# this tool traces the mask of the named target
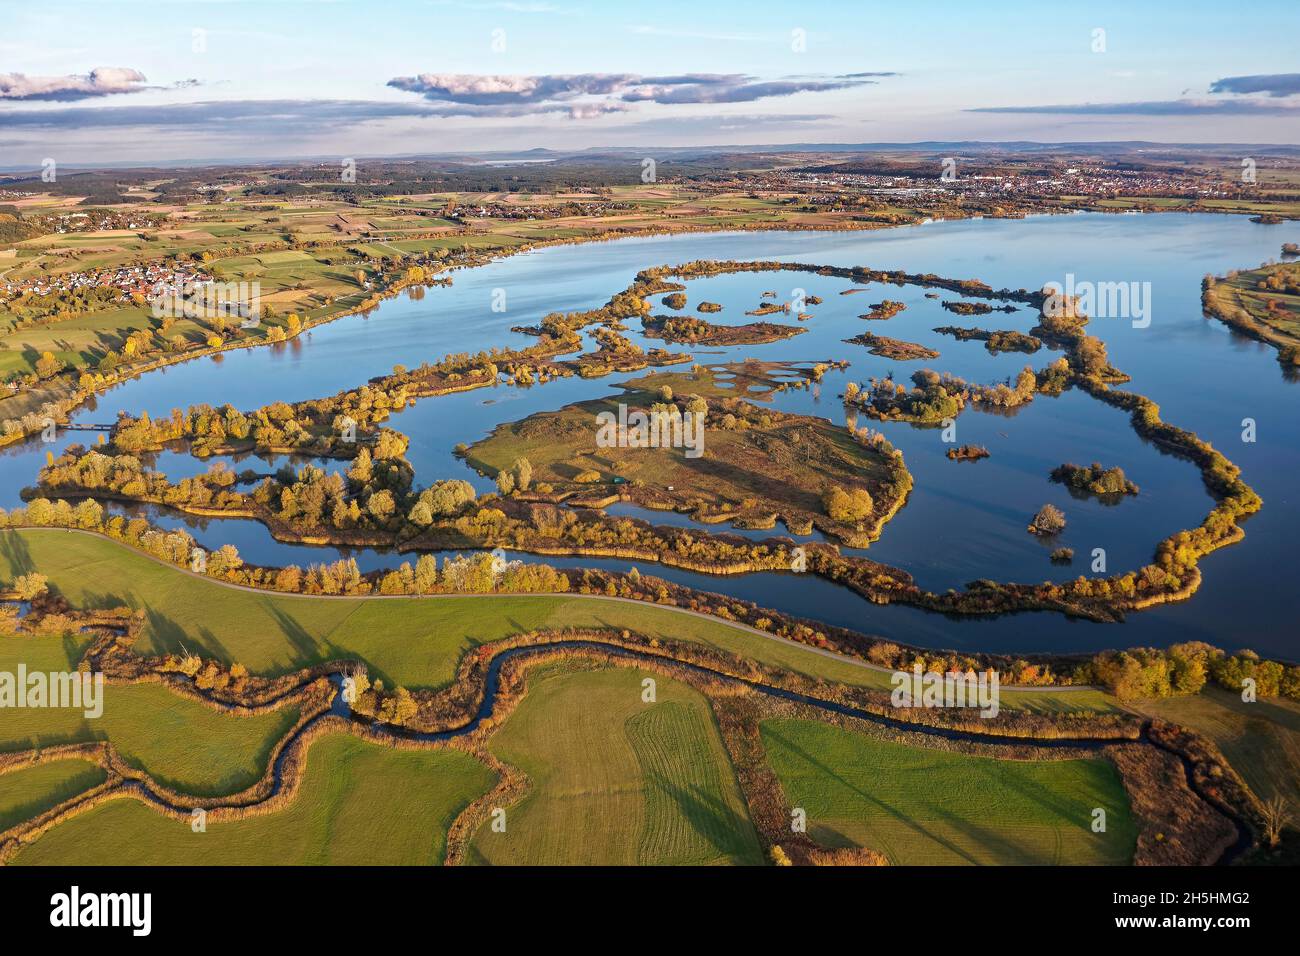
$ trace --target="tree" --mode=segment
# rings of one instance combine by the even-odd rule
[[[243,560],[235,546],[231,544],[224,544],[210,556],[207,566],[208,573],[214,575],[221,575],[238,570],[243,564]]]
[[[459,514],[463,507],[475,500],[476,494],[472,485],[461,479],[437,481],[420,495],[420,500],[426,501],[435,516],[453,516]]]
[[[367,504],[367,510],[373,517],[382,523],[387,521],[393,515],[395,508],[395,503],[392,493],[385,489],[372,494]]]
[[[75,509],[77,527],[85,529],[95,529],[99,527],[102,521],[104,510],[100,503],[92,499],[86,499],[77,505]]]
[[[1171,682],[1174,692],[1181,695],[1198,694],[1207,682],[1207,661],[1212,648],[1200,641],[1171,645],[1168,651],[1172,666]]]
[[[26,510],[26,516],[28,523],[38,526],[47,526],[53,523],[55,514],[53,504],[46,498],[36,498],[29,503]]]
[[[520,457],[513,465],[511,469],[514,475],[517,486],[521,491],[527,491],[531,485],[533,472],[531,464],[526,457]]]
[[[35,370],[38,377],[42,379],[48,379],[63,369],[63,362],[55,357],[50,351],[44,351],[35,363]]]
[[[366,487],[373,479],[372,455],[368,447],[363,446],[359,450],[347,473],[350,481],[359,487]]]
[[[32,601],[48,592],[48,580],[46,576],[37,572],[31,572],[18,576],[15,580],[13,589],[20,600]]]
[[[414,575],[415,592],[421,594],[431,592],[437,585],[437,563],[436,558],[429,554],[422,554],[416,563]]]
[[[1042,506],[1029,525],[1027,530],[1032,534],[1041,535],[1050,535],[1058,533],[1066,527],[1066,520],[1062,511],[1050,503]]]
[[[422,528],[427,527],[433,522],[433,516],[428,503],[423,500],[419,500],[412,508],[408,515],[408,520],[413,524]]]
[[[823,494],[823,503],[827,513],[833,520],[841,522],[856,522],[873,515],[874,503],[869,492],[862,488],[853,488],[847,491],[839,486],[833,486]]]

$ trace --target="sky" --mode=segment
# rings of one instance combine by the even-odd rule
[[[0,166],[38,168],[46,157],[68,164],[345,157],[580,148],[981,140],[1300,143],[1300,5],[1292,0],[1258,0],[1235,7],[1218,2],[1138,3],[899,2],[606,0],[49,0],[37,3],[0,1]]]

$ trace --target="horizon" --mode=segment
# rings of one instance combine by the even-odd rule
[[[1153,152],[1191,152],[1209,157],[1234,156],[1245,148],[1260,152],[1262,158],[1300,151],[1300,145],[1279,143],[1229,142],[1195,143],[1109,140],[1060,142],[979,140],[957,141],[926,140],[913,142],[708,144],[656,148],[659,153],[706,157],[731,154],[815,155],[821,153],[881,152],[915,153],[933,150],[977,149],[1010,154],[1029,148],[1035,152],[1068,154],[1079,149],[1149,150]],[[444,162],[450,164],[481,157],[480,165],[521,165],[528,162],[546,163],[559,162],[592,153],[593,158],[618,153],[643,154],[653,149],[642,145],[595,145],[571,149],[532,148],[420,153],[359,154],[350,160],[390,163]],[[247,168],[326,164],[339,160],[331,154],[254,157],[200,157],[108,162],[60,163],[62,169],[83,172],[108,171],[116,169]],[[23,173],[41,174],[40,165],[0,165],[0,175],[21,180]],[[548,158],[531,161],[517,159],[531,153],[548,153]]]

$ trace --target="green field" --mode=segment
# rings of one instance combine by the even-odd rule
[[[72,797],[102,782],[106,775],[100,767],[88,761],[74,758],[50,761],[0,775],[0,831],[31,818]]]
[[[1286,262],[1267,265],[1223,278],[1207,291],[1205,297],[1214,314],[1238,327],[1251,330],[1259,337],[1280,348],[1288,348],[1293,352],[1300,344],[1300,295],[1296,291],[1300,284],[1300,262]],[[1269,281],[1281,284],[1279,288],[1268,288]]]
[[[447,829],[463,808],[493,785],[493,772],[472,757],[452,750],[402,751],[372,745],[343,734],[318,740],[309,751],[306,775],[296,800],[278,812],[225,823],[210,821],[204,833],[193,833],[188,823],[162,816],[144,804],[128,799],[111,801],[59,825],[20,853],[15,863],[78,865],[298,865],[321,864],[434,865],[443,862]]]
[[[1010,761],[906,746],[817,722],[781,719],[764,721],[760,728],[770,764],[779,777],[790,805],[806,810],[810,837],[829,847],[863,846],[882,852],[895,865],[1004,864],[1128,864],[1136,846],[1136,831],[1117,770],[1104,760]],[[1091,832],[1092,810],[1098,806],[1107,810],[1107,833]]]
[[[1198,695],[1140,702],[1136,705],[1141,711],[1182,725],[1205,735],[1217,745],[1229,763],[1244,779],[1258,797],[1264,801],[1281,794],[1288,802],[1293,815],[1300,821],[1300,704],[1282,699],[1270,699],[1244,704],[1239,695],[1214,687],[1207,687]]]
[[[33,747],[109,738],[129,763],[152,774],[160,783],[197,795],[216,795],[240,791],[255,782],[263,773],[273,745],[298,718],[294,707],[252,717],[224,713],[178,696],[160,684],[105,684],[102,716],[88,719],[83,710],[52,708],[6,710],[0,725],[0,750],[25,750]],[[15,672],[19,662],[25,663],[29,672],[74,671],[85,642],[46,636],[0,637],[0,671]]]
[[[582,671],[555,668],[531,674],[528,694],[489,744],[494,754],[528,773],[531,786],[521,802],[507,809],[506,832],[494,832],[487,823],[476,833],[468,859],[473,863],[575,865],[761,864],[761,850],[706,699],[688,687],[658,675],[656,703],[641,701],[643,672],[629,669]]]
[[[350,656],[367,661],[372,675],[406,687],[439,687],[452,680],[458,659],[471,647],[532,629],[568,627],[622,627],[660,638],[694,641],[774,666],[833,681],[882,688],[890,687],[889,674],[830,657],[793,643],[763,637],[714,618],[703,618],[648,604],[570,596],[492,597],[443,597],[419,599],[329,598],[266,594],[240,590],[164,565],[107,539],[55,530],[0,531],[0,582],[36,568],[49,577],[51,586],[77,607],[110,607],[125,604],[146,610],[148,624],[137,648],[143,653],[179,650],[182,643],[192,652],[243,664],[255,673],[280,673],[321,661]],[[1049,710],[1114,708],[1114,701],[1098,691],[1004,692],[1002,706]]]

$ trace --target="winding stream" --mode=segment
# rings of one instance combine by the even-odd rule
[[[1097,737],[1055,738],[1017,737],[917,724],[718,671],[703,665],[672,660],[673,665],[703,676],[737,682],[757,692],[781,700],[810,706],[822,711],[863,720],[892,729],[912,732],[939,739],[1000,747],[1029,745],[1050,750],[1071,750],[1099,754],[1109,747],[1137,742],[1156,747],[1179,758],[1189,789],[1218,808],[1233,825],[1236,837],[1217,862],[1224,866],[1251,847],[1251,831],[1235,814],[1210,800],[1197,784],[1189,758],[1152,737],[1145,723],[1137,740]],[[596,641],[575,639],[505,649],[494,656],[486,671],[479,703],[469,720],[459,726],[440,732],[420,732],[364,720],[365,725],[379,735],[433,744],[442,743],[473,733],[495,708],[499,696],[501,667],[512,660],[559,649],[598,652],[629,660],[661,660],[621,646]],[[344,698],[341,675],[333,674],[330,678],[336,689],[330,707],[304,723],[281,745],[273,761],[271,788],[259,804],[281,793],[285,785],[285,766],[296,742],[328,715],[359,722]],[[125,784],[147,801],[176,812],[188,813],[190,808],[175,803],[156,791],[147,780],[134,780]]]

